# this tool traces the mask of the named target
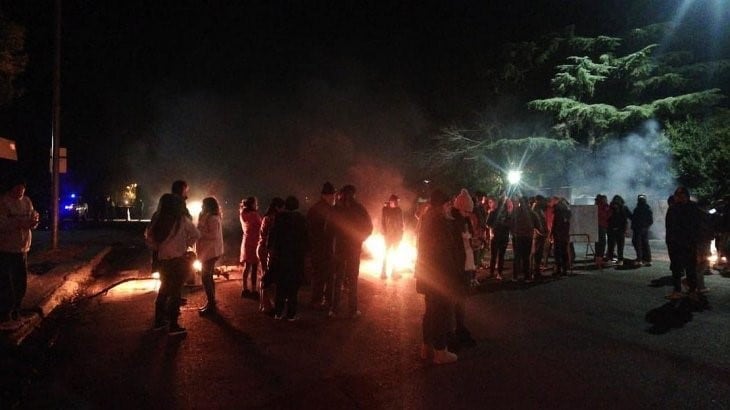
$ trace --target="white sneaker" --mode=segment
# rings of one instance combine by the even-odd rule
[[[434,355],[433,364],[446,364],[456,362],[458,359],[457,355],[453,353],[448,351],[448,349],[441,350],[434,350]]]

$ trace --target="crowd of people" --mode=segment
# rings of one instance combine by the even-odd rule
[[[417,213],[417,257],[415,269],[416,289],[424,298],[422,358],[437,364],[453,363],[458,357],[446,347],[455,339],[460,347],[475,344],[466,325],[465,304],[469,289],[480,284],[476,272],[480,269],[496,281],[505,280],[505,253],[511,240],[513,251],[511,281],[537,282],[546,276],[548,256],[553,255],[552,277],[566,275],[572,268],[571,226],[572,212],[568,199],[557,197],[506,195],[491,197],[478,193],[472,197],[466,188],[453,197],[437,189],[432,192],[427,206]],[[320,198],[305,214],[299,213],[299,200],[293,196],[272,199],[263,217],[259,214],[257,199],[251,196],[242,201],[239,216],[243,233],[239,260],[242,267],[242,297],[258,299],[260,310],[279,320],[297,321],[298,294],[305,277],[305,263],[311,261],[311,308],[328,312],[332,318],[358,318],[361,314],[358,305],[358,279],[362,244],[373,231],[373,222],[365,207],[355,199],[356,187],[347,184],[338,190],[328,182],[323,185]],[[171,334],[185,333],[178,321],[182,282],[190,264],[190,249],[195,249],[202,262],[201,278],[207,301],[200,311],[200,315],[217,314],[213,274],[216,261],[223,255],[223,244],[220,207],[214,197],[206,198],[195,228],[186,207],[187,183],[176,181],[170,194],[163,195],[146,235],[160,269],[162,282],[155,306],[155,328],[167,327]],[[621,196],[615,195],[610,202],[605,194],[595,196],[596,219],[598,236],[595,243],[595,264],[599,268],[611,263],[650,267],[652,260],[648,236],[655,217],[645,195],[638,195],[634,209],[630,210]],[[712,218],[691,201],[687,189],[680,187],[670,199],[666,220],[666,238],[675,288],[668,298],[672,300],[708,291],[697,273],[713,235],[720,230],[711,228]],[[380,222],[386,250],[381,272],[381,278],[396,277],[397,271],[388,269],[388,253],[399,246],[405,227],[404,214],[394,193],[383,206]],[[631,233],[636,260],[624,260],[624,237]],[[681,292],[683,282],[689,293]]]

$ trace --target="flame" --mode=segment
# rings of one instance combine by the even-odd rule
[[[400,273],[409,272],[413,272],[415,264],[417,252],[415,244],[415,236],[409,232],[406,232],[398,247],[389,251],[388,256],[387,272],[396,272]],[[386,254],[385,241],[383,235],[379,233],[374,233],[368,237],[364,243],[365,252],[370,255],[370,259],[365,261],[363,270],[374,275],[379,276],[382,268],[382,264]]]

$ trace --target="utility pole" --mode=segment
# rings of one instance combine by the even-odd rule
[[[60,98],[61,78],[61,0],[55,0],[55,18],[54,51],[53,84],[52,111],[52,209],[52,249],[58,249],[58,244],[60,211],[59,207],[60,187],[60,111],[61,100]]]

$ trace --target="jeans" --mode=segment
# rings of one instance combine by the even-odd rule
[[[450,330],[453,303],[446,297],[440,295],[430,294],[425,294],[425,310],[422,321],[423,337],[423,342],[434,347],[437,351],[446,349],[448,334]]]
[[[182,289],[185,280],[191,268],[191,263],[189,259],[182,257],[164,260],[160,260],[160,285],[155,303],[155,322],[159,323],[164,320],[169,320],[170,324],[177,324],[177,319],[180,313],[179,309]]]
[[[651,262],[651,253],[649,245],[649,241],[648,236],[649,228],[642,228],[640,229],[635,229],[633,232],[632,243],[635,249],[637,260],[643,262]]]
[[[336,268],[334,276],[334,285],[332,291],[332,305],[331,310],[337,313],[342,299],[342,291],[343,287],[347,287],[348,293],[348,308],[349,314],[354,314],[358,309],[358,281],[361,249],[359,248],[340,252],[336,256]]]

